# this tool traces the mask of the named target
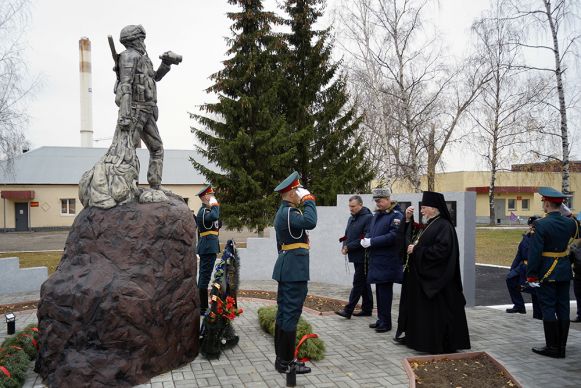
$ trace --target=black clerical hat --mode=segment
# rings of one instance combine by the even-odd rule
[[[445,199],[443,194],[436,192],[428,191],[424,191],[423,194],[421,204],[423,206],[427,206],[435,208],[439,210],[441,216],[445,218],[451,222],[451,217],[447,207]]]

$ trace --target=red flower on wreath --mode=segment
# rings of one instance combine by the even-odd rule
[[[7,368],[3,366],[0,366],[0,371],[1,371],[9,378],[11,378],[11,375]]]
[[[233,320],[243,312],[243,309],[239,309],[236,305],[236,300],[230,296],[226,297],[225,302],[220,298],[216,295],[212,299],[215,303],[212,304],[215,306],[215,313],[210,314],[210,318],[213,320],[220,316],[224,318],[224,319]]]

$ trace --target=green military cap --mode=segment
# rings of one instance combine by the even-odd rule
[[[284,193],[297,188],[302,187],[299,180],[300,176],[300,174],[296,171],[293,172],[277,186],[274,190],[275,192]]]
[[[214,192],[211,185],[209,184],[207,185],[206,185],[198,192],[197,196],[201,197],[207,194],[214,194]]]
[[[571,196],[566,195],[559,191],[550,187],[539,187],[538,192],[543,198],[542,199],[543,201],[547,201],[555,203],[561,203],[567,198]]]

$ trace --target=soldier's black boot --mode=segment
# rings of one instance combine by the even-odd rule
[[[203,316],[208,308],[208,290],[205,288],[199,288],[200,308],[200,315]]]
[[[296,336],[296,331],[288,331],[280,330],[280,336],[278,364],[275,364],[277,371],[281,373],[289,373],[291,367],[294,367],[295,373],[298,374],[305,374],[311,372],[311,368],[307,367],[304,363],[294,360],[294,356]]]
[[[275,351],[276,357],[274,365],[276,370],[280,369],[279,368],[280,360],[280,330],[279,326],[275,322],[274,335],[274,339]]]
[[[566,346],[567,342],[570,323],[570,321],[568,320],[560,320],[558,321],[559,325],[559,358],[565,358],[566,356]]]
[[[532,352],[545,356],[555,358],[560,358],[559,333],[559,325],[558,321],[543,321],[543,325],[545,334],[546,346],[544,347],[532,348]]]

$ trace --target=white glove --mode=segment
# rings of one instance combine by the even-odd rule
[[[527,282],[528,286],[532,288],[536,288],[540,287],[540,283],[538,282]]]
[[[360,240],[360,243],[362,247],[367,248],[371,246],[370,238],[365,238]]]
[[[300,199],[301,199],[305,196],[311,193],[306,189],[304,188],[298,188],[297,187],[296,192]]]
[[[211,206],[217,204],[218,204],[218,203],[217,199],[213,196],[209,199],[209,205]]]

